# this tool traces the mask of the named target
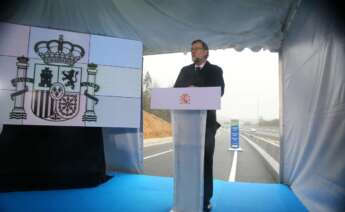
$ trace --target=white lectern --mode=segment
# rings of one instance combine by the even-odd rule
[[[151,108],[156,109],[166,109],[171,110],[174,150],[174,200],[173,211],[178,212],[198,212],[203,210],[203,196],[204,156],[205,133],[206,123],[206,110],[215,110],[220,108],[220,102],[221,92],[220,87],[191,87],[187,88],[157,88],[152,90],[151,97]]]

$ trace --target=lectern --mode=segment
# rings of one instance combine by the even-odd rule
[[[152,90],[151,97],[151,109],[158,109],[171,110],[174,151],[174,204],[172,208],[174,212],[198,212],[203,210],[203,196],[204,156],[205,134],[207,110],[213,110],[220,109],[220,103],[221,91],[220,87],[190,87],[186,88],[157,88]]]

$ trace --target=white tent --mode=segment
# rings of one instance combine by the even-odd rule
[[[195,0],[187,1],[149,1],[103,0],[99,1],[85,0],[75,0],[67,2],[62,0],[56,1],[36,0],[32,1],[11,1],[6,11],[1,15],[2,19],[10,22],[59,29],[111,36],[142,41],[144,45],[144,54],[154,54],[174,52],[183,52],[189,50],[189,45],[192,39],[201,38],[206,40],[212,49],[227,48],[233,47],[237,49],[250,48],[256,51],[262,48],[278,52],[283,38],[283,31],[290,12],[294,10],[297,2],[293,0],[259,1],[254,0],[246,1],[235,0],[229,1],[224,0],[215,2]]]
[[[340,14],[341,8],[335,1],[317,0],[254,0],[204,1],[199,0],[179,1],[143,0],[139,1],[117,0],[102,0],[98,1],[86,0],[56,1],[36,0],[27,1],[15,0],[3,5],[0,15],[0,21],[12,23],[105,35],[142,41],[144,45],[144,55],[174,52],[186,52],[192,40],[200,38],[206,41],[211,49],[228,48],[232,47],[238,50],[249,48],[255,51],[262,49],[279,52],[281,105],[281,126],[282,130],[280,172],[281,183],[288,184],[310,211],[344,211],[345,189],[345,165],[344,161],[345,141],[345,31],[344,20]],[[104,129],[104,140],[107,168],[139,172],[142,168],[142,149],[140,129]]]

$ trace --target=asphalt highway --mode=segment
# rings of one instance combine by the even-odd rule
[[[240,146],[243,151],[229,151],[230,135],[230,129],[224,128],[220,128],[216,135],[216,142],[214,160],[214,178],[227,181],[246,182],[271,183],[277,183],[263,159],[257,151],[248,141],[241,136],[240,139]],[[172,140],[170,137],[165,140],[160,140],[157,142],[145,142],[144,147],[144,174],[156,176],[173,176],[173,172],[174,150]],[[245,132],[246,136],[250,133],[272,140],[278,140],[279,135],[275,132],[274,132],[259,129],[254,132]]]

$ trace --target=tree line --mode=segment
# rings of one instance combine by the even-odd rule
[[[150,105],[151,97],[151,92],[153,87],[159,87],[158,83],[154,82],[153,81],[152,77],[151,77],[149,72],[146,72],[146,73],[143,80],[143,110],[149,113],[151,113],[166,121],[170,123],[171,122],[170,111],[166,110],[155,110],[151,109]]]

